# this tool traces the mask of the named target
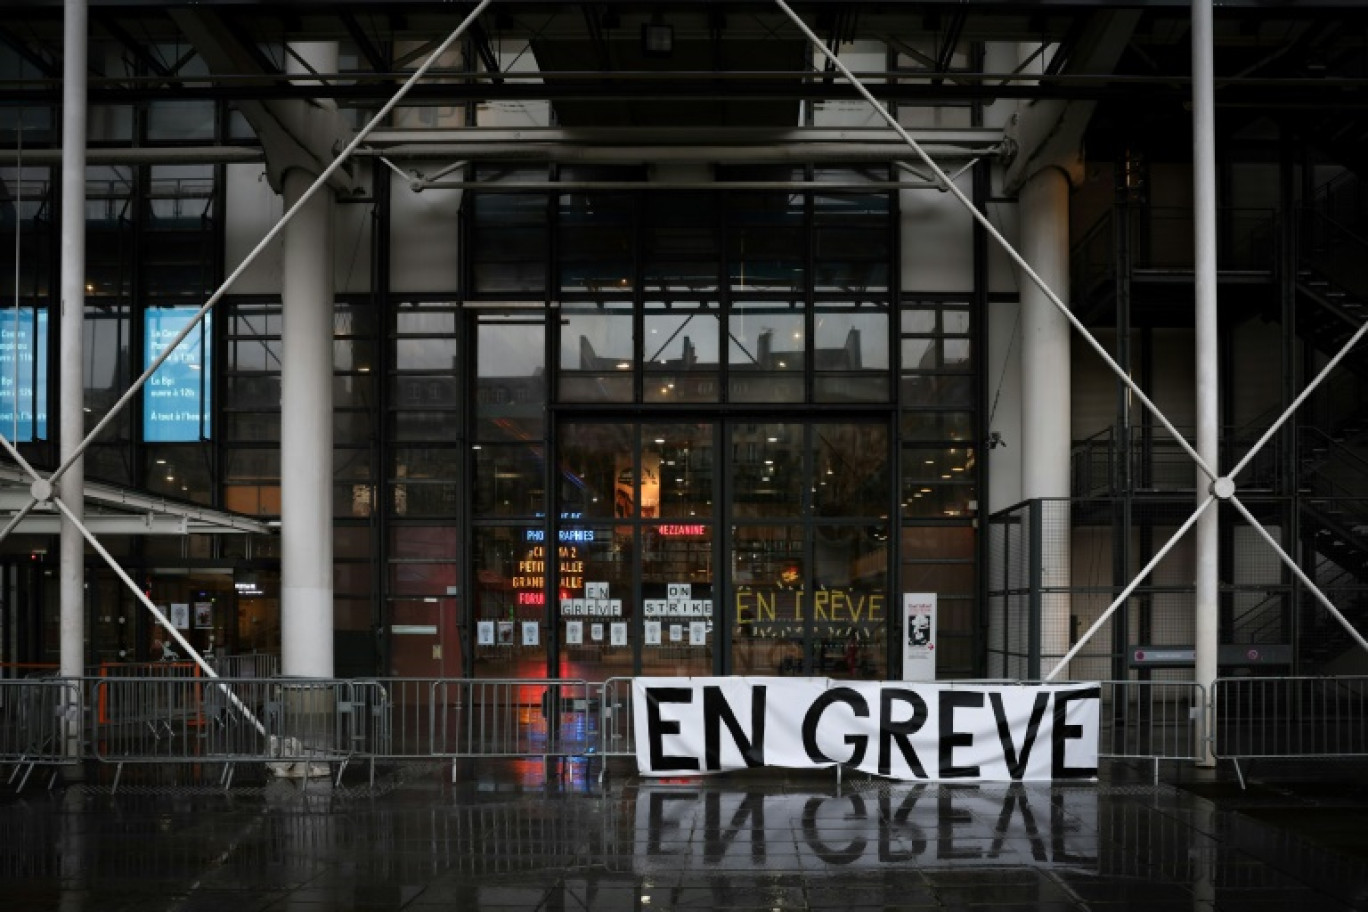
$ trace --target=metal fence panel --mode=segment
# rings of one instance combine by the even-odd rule
[[[600,740],[597,752],[604,757],[617,756],[635,757],[635,739],[632,704],[632,677],[616,677],[608,679],[603,683],[599,727]]]
[[[18,788],[22,789],[35,765],[63,763],[63,722],[66,704],[79,700],[79,689],[68,680],[53,678],[30,678],[15,680],[0,680],[0,763],[15,764],[8,780],[12,783],[19,777]]]
[[[1099,757],[1109,759],[1198,761],[1201,757],[1204,738],[1205,692],[1196,682],[1112,680],[1100,682],[1103,687],[1099,739]]]
[[[1212,692],[1215,717],[1214,754],[1220,759],[1301,758],[1347,758],[1368,756],[1368,677],[1291,677],[1269,678],[1246,677],[1217,679]]]
[[[355,703],[352,683],[338,680],[108,677],[88,680],[91,754],[99,761],[111,763],[150,763],[174,761],[274,761],[291,763],[345,759],[356,750],[345,707]]]
[[[492,679],[386,678],[356,681],[355,725],[360,734],[358,752],[374,759],[410,759],[557,756],[584,756],[596,746],[598,692],[583,680],[553,679],[496,680]]]

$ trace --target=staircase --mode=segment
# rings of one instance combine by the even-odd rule
[[[1368,453],[1368,344],[1360,340],[1297,415],[1296,483],[1300,499],[1300,527],[1304,566],[1315,568],[1316,581],[1339,611],[1360,631],[1368,630],[1368,459],[1363,454]],[[1333,195],[1329,191],[1301,213],[1297,223],[1296,332],[1323,360],[1335,356],[1368,318],[1368,212],[1356,215],[1335,201],[1359,195],[1356,187],[1341,185]],[[1303,670],[1311,673],[1355,645],[1347,632],[1312,598],[1303,598],[1299,625]]]

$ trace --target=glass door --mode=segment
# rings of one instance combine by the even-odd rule
[[[560,649],[560,674],[595,681],[634,674],[678,676],[710,674],[720,669],[714,621],[714,422],[640,422],[578,419],[563,421],[558,436],[559,451],[557,536],[560,559],[552,624]]]
[[[888,432],[878,423],[794,423],[733,423],[728,429],[731,537],[729,544],[730,593],[726,620],[731,638],[729,671],[736,674],[825,676],[874,679],[887,675],[889,610],[888,599],[889,483]]]

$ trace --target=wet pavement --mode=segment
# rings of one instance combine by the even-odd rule
[[[1156,785],[1147,770],[1112,769],[1090,784],[938,785],[772,771],[656,784],[616,768],[600,786],[597,765],[574,762],[547,779],[539,762],[488,762],[462,768],[456,784],[441,765],[381,771],[371,787],[362,771],[350,771],[340,783],[238,777],[224,790],[206,770],[203,785],[178,785],[127,772],[115,792],[106,769],[97,768],[82,782],[31,781],[21,793],[0,783],[0,908],[7,910],[193,910],[325,912],[348,910],[433,910],[583,912],[698,910],[1185,910],[1368,909],[1368,857],[1361,834],[1368,798],[1351,773],[1338,788],[1318,772],[1297,782],[1236,783],[1182,772]]]

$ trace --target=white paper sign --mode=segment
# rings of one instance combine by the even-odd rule
[[[583,621],[568,621],[566,624],[566,641],[567,645],[581,645],[583,641]]]
[[[493,620],[481,620],[477,622],[477,645],[486,646],[490,646],[494,645],[495,639],[495,628]]]
[[[649,646],[659,646],[661,643],[661,622],[658,620],[646,620],[643,627],[644,643]]]
[[[903,661],[903,681],[934,681],[936,677],[936,629],[937,595],[933,593],[904,593],[902,619]]]
[[[536,647],[539,643],[539,624],[535,621],[524,621],[522,624],[522,644],[526,646]]]
[[[627,622],[612,622],[610,625],[610,645],[615,646],[626,646],[628,641]]]

